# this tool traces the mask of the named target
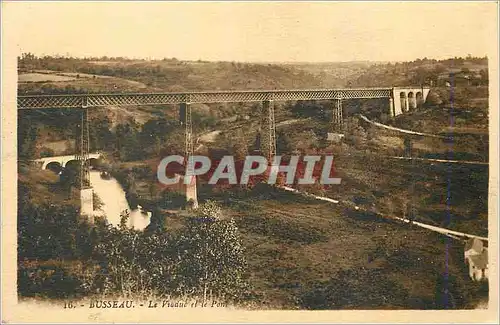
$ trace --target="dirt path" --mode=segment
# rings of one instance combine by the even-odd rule
[[[390,130],[395,131],[406,134],[423,136],[437,138],[445,139],[448,138],[443,136],[432,134],[419,132],[403,129],[398,128],[369,120],[368,118],[361,114],[358,115],[366,122],[381,128],[384,128]]]
[[[307,121],[310,119],[289,119],[291,120],[286,120],[278,123],[274,126],[278,127],[286,125],[290,125],[301,121]]]
[[[213,130],[215,131],[210,131],[206,133],[204,133],[198,137],[197,141],[205,143],[210,143],[214,142],[216,138],[221,132],[221,130]]]
[[[435,159],[430,158],[412,157],[391,156],[386,156],[386,158],[404,160],[413,160],[429,162],[434,163],[432,162],[443,163],[450,163],[463,164],[484,165],[489,165],[489,163],[487,162],[476,161],[456,160]]]
[[[206,143],[211,143],[215,142],[216,137],[223,131],[221,130],[212,130],[204,133],[203,133],[197,137],[196,142],[197,145],[194,151],[195,152],[196,152],[202,148]],[[276,127],[284,126],[285,125],[289,125],[302,121],[309,120],[307,119],[291,119],[289,120],[284,121],[277,123],[276,122]],[[240,126],[234,126],[229,129],[233,129],[238,127]]]

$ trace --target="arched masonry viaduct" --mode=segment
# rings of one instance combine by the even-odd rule
[[[34,160],[35,163],[39,165],[42,169],[46,169],[50,165],[48,164],[56,163],[63,168],[70,162],[75,161],[76,163],[77,159],[74,155],[66,155],[62,156],[46,157]],[[102,155],[99,153],[89,153],[87,158],[89,162],[93,159],[97,159]]]

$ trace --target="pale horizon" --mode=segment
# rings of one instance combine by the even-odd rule
[[[160,60],[164,58],[174,58],[187,61],[229,61],[266,63],[401,62],[425,58],[439,60],[465,56],[484,57],[492,52],[492,39],[496,34],[496,2],[417,2],[403,3],[361,2],[269,2],[142,2],[6,2],[2,3],[2,17],[7,26],[15,24],[16,45],[18,54],[30,52],[38,56],[107,57]]]

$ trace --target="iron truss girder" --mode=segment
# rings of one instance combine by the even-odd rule
[[[269,100],[279,101],[298,100],[312,100],[349,99],[391,98],[392,92],[392,88],[364,88],[360,89],[332,89],[310,90],[286,90],[252,91],[223,91],[201,92],[179,93],[142,93],[120,94],[52,95],[40,95],[18,96],[17,103],[19,109],[67,108],[77,108],[115,106],[130,106],[176,104],[185,103],[211,103],[234,102],[257,102]]]

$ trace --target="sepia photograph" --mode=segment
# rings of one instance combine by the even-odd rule
[[[498,322],[498,209],[498,1],[453,2],[191,1],[56,1],[50,2],[2,1],[2,322],[209,322],[284,322],[391,321],[418,322]]]

